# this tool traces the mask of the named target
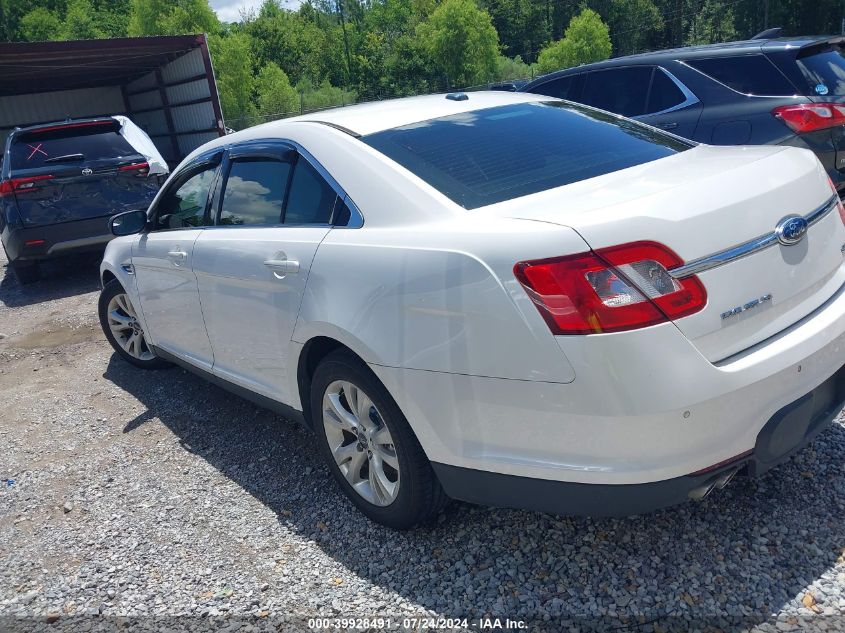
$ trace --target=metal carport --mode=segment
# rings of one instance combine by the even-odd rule
[[[161,153],[172,166],[198,146],[226,133],[206,37],[194,35],[25,43],[0,43],[0,144],[14,127],[64,120],[70,118],[125,114],[150,135]]]

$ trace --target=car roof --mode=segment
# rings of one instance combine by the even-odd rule
[[[589,64],[559,70],[536,78],[521,89],[526,89],[558,76],[591,70],[641,64],[658,64],[662,62],[688,59],[727,56],[748,53],[773,52],[799,49],[809,45],[831,42],[845,42],[843,36],[802,36],[755,39],[713,44],[692,46],[654,51],[619,57]]]
[[[271,122],[260,126],[263,132],[282,132],[290,125],[300,122],[317,122],[329,125],[357,136],[361,136],[446,116],[517,103],[548,101],[550,97],[539,95],[498,91],[472,91],[474,92],[439,94],[401,98],[340,107]],[[454,100],[454,95],[465,95],[466,99]],[[231,140],[236,140],[237,133],[228,137]]]
[[[36,124],[24,127],[15,128],[10,135],[18,135],[24,133],[57,127],[73,126],[82,123],[115,122],[114,118],[110,116],[99,116],[95,117],[79,118]]]

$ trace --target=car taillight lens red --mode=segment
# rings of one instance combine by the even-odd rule
[[[514,274],[526,290],[555,335],[589,334],[624,331],[641,328],[690,315],[703,309],[707,301],[706,291],[696,276],[675,280],[667,271],[684,263],[677,255],[665,246],[652,242],[638,242],[576,255],[540,260],[520,262],[514,268]]]
[[[804,133],[833,127],[845,124],[845,105],[829,103],[806,103],[782,106],[774,109],[772,114],[781,120],[796,133]]]
[[[54,175],[41,175],[32,177],[18,178],[13,178],[0,182],[0,197],[10,196],[14,193],[23,193],[29,191],[37,190],[38,186],[37,183],[54,178]]]

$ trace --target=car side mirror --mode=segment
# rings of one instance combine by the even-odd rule
[[[135,210],[117,214],[110,219],[109,225],[112,234],[116,236],[123,236],[135,234],[140,232],[146,227],[147,221],[147,215],[145,211],[139,210]]]

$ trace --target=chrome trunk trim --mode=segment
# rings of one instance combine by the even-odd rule
[[[698,274],[737,260],[747,257],[779,243],[777,232],[771,232],[730,248],[692,261],[682,266],[674,268],[668,271],[673,278],[680,279]],[[803,217],[810,227],[817,224],[836,208],[839,199],[837,195],[833,195],[822,205]]]

